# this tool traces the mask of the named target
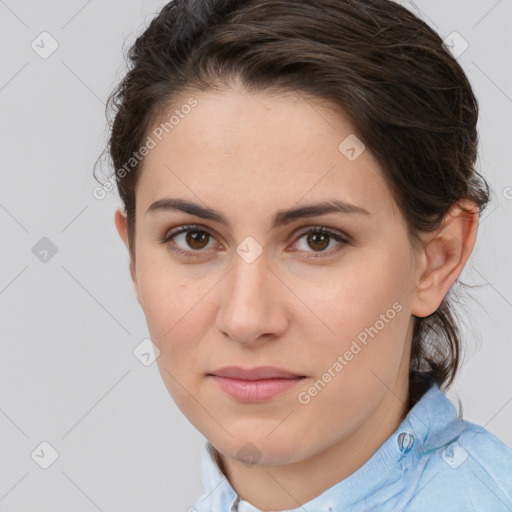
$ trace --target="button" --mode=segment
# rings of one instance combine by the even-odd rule
[[[401,453],[405,455],[407,453],[410,451],[414,443],[414,437],[412,433],[407,432],[403,432],[398,435],[398,440],[397,438],[399,448]]]

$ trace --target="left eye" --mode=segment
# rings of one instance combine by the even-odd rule
[[[320,227],[316,228],[310,229],[298,237],[296,244],[305,237],[305,244],[309,247],[314,249],[312,252],[321,253],[325,253],[330,244],[333,240],[337,242],[339,247],[334,251],[340,250],[345,245],[349,243],[347,239],[336,232]],[[306,250],[304,252],[311,252]]]
[[[214,241],[213,235],[204,227],[197,225],[189,225],[176,228],[168,232],[159,242],[169,245],[171,250],[176,253],[188,257],[195,256],[204,249],[208,249],[208,243]],[[306,246],[314,250],[309,252],[307,249],[298,249],[306,252],[320,253],[321,256],[331,244],[333,240],[338,242],[338,248],[334,252],[340,250],[350,242],[339,233],[322,227],[315,227],[308,230],[299,235],[293,245],[297,245],[304,238]],[[184,237],[185,248],[180,247],[176,242],[182,234]],[[187,245],[192,251],[186,249]],[[215,247],[215,242],[211,247]]]

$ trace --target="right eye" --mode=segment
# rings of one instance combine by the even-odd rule
[[[199,225],[185,225],[173,229],[166,233],[160,241],[160,243],[168,245],[169,249],[177,254],[187,257],[194,257],[198,255],[197,253],[204,252],[203,249],[207,248],[208,242],[214,240],[211,232],[204,227]],[[181,247],[177,242],[181,242]]]

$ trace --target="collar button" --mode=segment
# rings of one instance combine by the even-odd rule
[[[401,432],[398,436],[397,440],[400,452],[404,455],[408,453],[412,448],[414,443],[414,437],[412,433],[408,432]]]

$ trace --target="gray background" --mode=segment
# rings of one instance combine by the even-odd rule
[[[186,511],[201,494],[200,457],[204,439],[181,414],[166,391],[155,364],[144,366],[132,352],[148,334],[143,312],[136,301],[128,271],[128,255],[115,230],[113,214],[120,202],[113,192],[100,201],[93,196],[92,166],[106,144],[105,99],[124,71],[123,47],[127,47],[165,2],[153,0],[0,1],[0,177],[0,330],[2,353],[0,361],[0,511]],[[512,101],[511,53],[512,49],[512,0],[420,0],[406,3],[445,38],[456,30],[470,46],[459,58],[472,83],[481,106],[479,168],[494,189],[495,197],[484,214],[475,251],[461,279],[476,286],[463,314],[468,355],[455,387],[448,394],[453,401],[457,394],[462,401],[465,418],[483,426],[512,446],[512,342],[509,323],[512,313],[511,233],[512,181],[510,152]],[[56,52],[44,59],[30,45],[35,40],[43,52],[40,34],[45,30],[59,43]],[[60,455],[51,466],[43,470],[39,464],[50,452],[38,458],[43,440],[51,444]],[[58,251],[40,260],[49,241],[39,241],[46,236]],[[44,50],[50,49],[50,39],[45,39]]]

